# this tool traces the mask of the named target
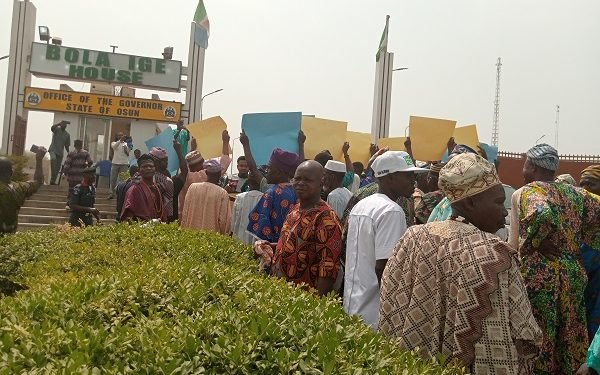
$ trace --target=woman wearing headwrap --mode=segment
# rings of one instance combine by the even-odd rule
[[[440,171],[439,186],[451,203],[452,213],[450,219],[411,227],[398,243],[385,269],[382,279],[379,328],[385,336],[396,338],[402,349],[411,350],[418,348],[425,358],[442,353],[449,360],[455,359],[464,365],[470,374],[527,374],[531,369],[541,341],[542,333],[533,316],[525,287],[519,271],[516,251],[493,234],[503,225],[507,212],[504,206],[505,193],[494,166],[478,155],[468,153],[455,156]]]
[[[218,185],[222,173],[220,162],[215,159],[211,159],[203,163],[204,170],[208,178],[208,182],[193,183],[189,188],[186,199],[181,218],[181,227],[199,230],[206,230],[213,231],[223,234],[228,234],[230,229],[231,215],[231,207],[229,203],[229,196],[227,192]]]
[[[590,338],[594,336],[600,327],[600,247],[593,248],[585,244],[580,247],[583,264],[588,276],[588,283],[585,292],[585,299],[588,322],[588,331]],[[592,197],[600,203],[600,165],[593,165],[583,170],[581,175],[580,186],[590,193],[592,193]],[[600,353],[600,336],[596,350]],[[596,363],[600,366],[600,360]]]
[[[161,190],[154,181],[155,173],[154,159],[150,155],[146,154],[138,158],[139,174],[142,179],[136,179],[131,187],[127,190],[120,220],[123,221],[145,221],[158,220],[166,222],[167,218],[164,208],[164,204]]]
[[[592,165],[583,170],[581,176],[580,182],[580,186],[589,192],[596,195],[600,195],[600,165]]]
[[[518,250],[522,259],[521,269],[535,316],[544,333],[542,350],[535,367],[536,373],[551,374],[574,374],[580,364],[584,362],[589,342],[584,301],[584,292],[587,281],[586,272],[580,259],[580,244],[587,244],[597,248],[600,213],[600,207],[589,194],[582,189],[563,183],[556,183],[554,176],[559,164],[559,156],[554,148],[546,144],[540,144],[529,150],[523,171],[526,185],[514,193],[512,199],[512,216],[509,242]]]

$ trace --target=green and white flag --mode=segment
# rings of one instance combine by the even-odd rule
[[[383,54],[387,52],[388,39],[389,23],[389,19],[390,17],[389,14],[386,18],[386,23],[385,28],[383,32],[378,50],[376,55],[376,59],[377,63],[380,59],[382,53]]]
[[[208,40],[210,32],[210,25],[205,6],[204,5],[203,0],[199,0],[195,14],[193,20],[196,25],[195,30],[195,43],[200,46],[206,49],[208,46]]]

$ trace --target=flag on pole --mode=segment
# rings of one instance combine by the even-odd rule
[[[208,46],[208,41],[210,30],[210,25],[205,6],[204,5],[203,0],[199,0],[194,16],[193,20],[195,24],[195,43],[201,47],[206,49]]]
[[[387,52],[388,38],[389,25],[389,21],[390,15],[386,16],[386,23],[385,28],[382,35],[380,43],[379,48],[376,55],[376,59],[377,63],[380,59],[381,55],[382,54]]]

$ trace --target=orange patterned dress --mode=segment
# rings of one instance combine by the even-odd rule
[[[341,244],[341,227],[334,210],[326,203],[321,201],[313,208],[302,212],[297,204],[292,207],[283,225],[273,261],[272,274],[283,277],[297,284],[304,284],[316,289],[317,281],[321,278],[336,279],[340,264]]]

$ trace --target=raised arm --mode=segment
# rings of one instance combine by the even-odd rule
[[[179,164],[179,168],[181,171],[179,175],[180,179],[185,182],[189,171],[187,163],[182,153],[182,147],[178,140],[178,137],[179,133],[176,133],[173,140],[173,147],[176,152],[178,159]]]
[[[254,174],[257,175],[261,175],[252,154],[250,147],[249,139],[243,130],[239,138],[244,150],[244,155],[245,155],[249,170]]]
[[[407,137],[404,143],[406,150],[406,151],[409,155],[410,156],[412,161],[413,161],[413,165],[415,162],[415,160],[413,156],[412,145],[412,143],[410,137]]]
[[[222,149],[222,155],[220,158],[220,162],[222,173],[221,171],[222,176],[226,175],[228,169],[232,161],[230,155],[230,146],[229,144],[230,140],[230,136],[227,130],[222,131],[222,140],[223,144]]]
[[[347,172],[353,172],[354,170],[353,166],[352,161],[348,153],[350,146],[349,142],[344,142],[342,149],[343,154]]]
[[[51,126],[51,131],[54,132],[59,126],[63,124],[64,121],[62,121],[58,123]]]
[[[305,160],[305,156],[304,145],[306,140],[306,136],[302,130],[300,130],[298,136],[299,157],[299,161],[302,162]]]

